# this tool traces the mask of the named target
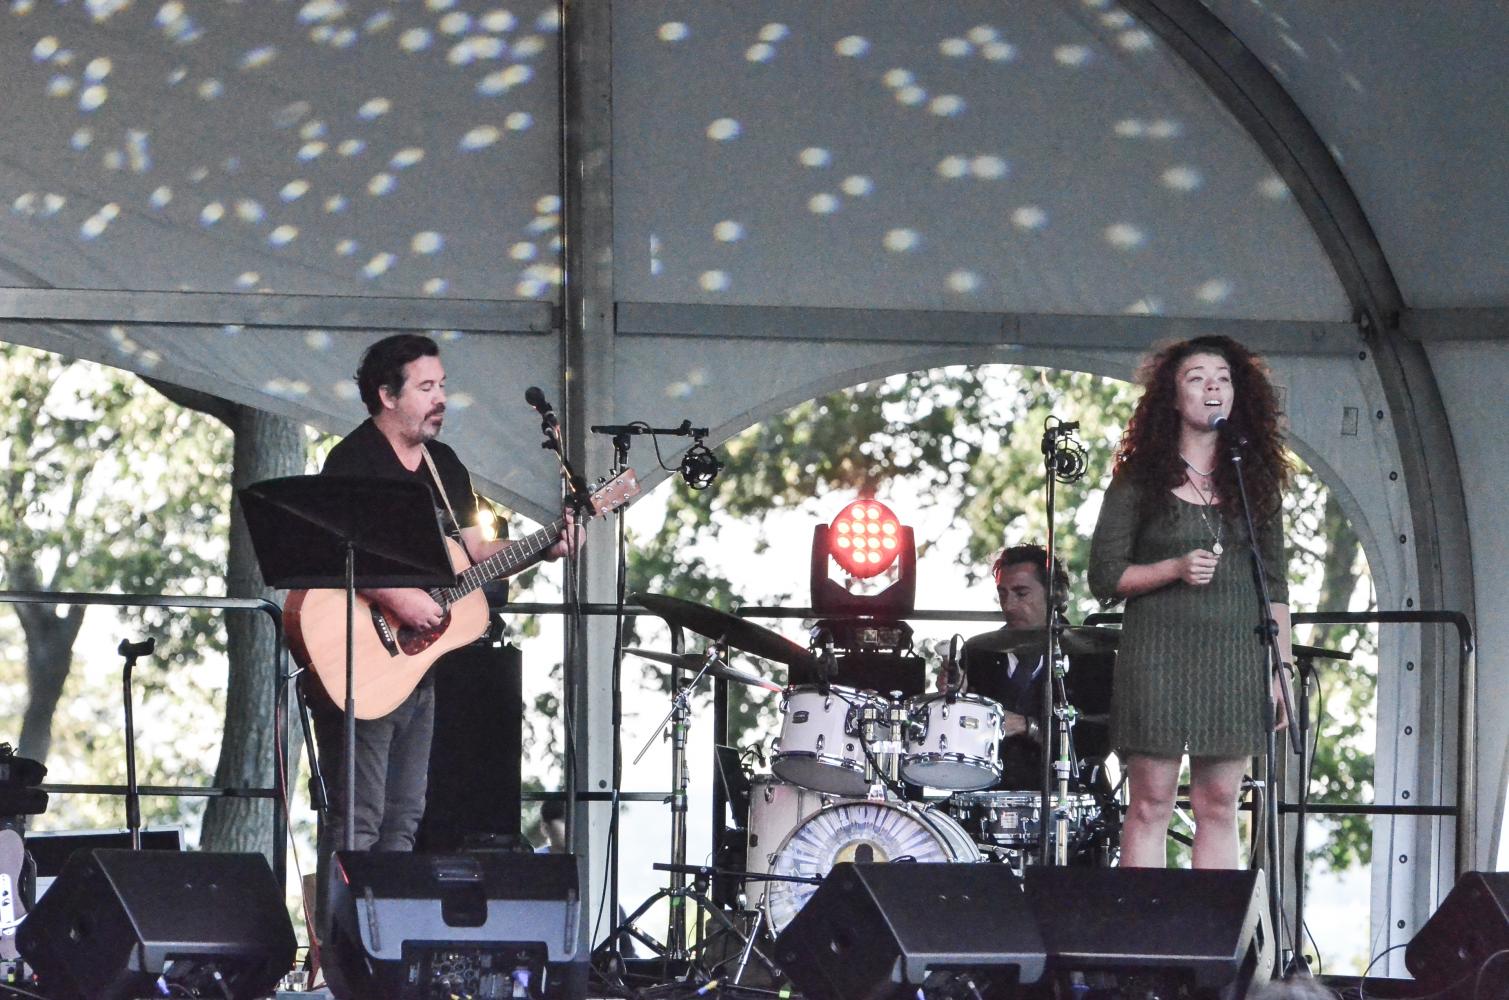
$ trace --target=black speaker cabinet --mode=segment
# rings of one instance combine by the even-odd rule
[[[1406,947],[1404,962],[1424,991],[1450,999],[1480,997],[1484,1000],[1498,1000],[1509,995],[1509,932],[1509,872],[1467,872]],[[1495,966],[1484,969],[1491,958]]]
[[[450,652],[435,664],[435,715],[425,813],[416,837],[418,850],[439,853],[460,851],[480,841],[518,841],[521,826],[522,658],[518,648],[492,643],[476,643]]]
[[[354,1000],[414,1000],[463,996],[478,1000],[501,1000],[518,996],[578,1000],[585,995],[588,952],[582,940],[581,886],[586,882],[582,865],[575,856],[487,851],[453,855],[338,851],[330,875],[331,930],[322,955],[329,987],[336,997]]]
[[[1060,980],[1072,972],[1124,982],[1157,984],[1170,991],[1191,990],[1208,996],[1224,989],[1223,997],[1242,1000],[1256,976],[1266,980],[1272,969],[1273,944],[1267,917],[1267,898],[1261,870],[1226,871],[1055,867],[1032,867],[1026,871],[1026,892],[1048,953],[1050,974]]]
[[[1044,971],[1044,947],[1016,874],[1006,865],[928,863],[838,864],[776,940],[775,961],[809,1000],[866,1000],[917,995],[919,987],[929,994],[954,987],[971,996],[966,980],[984,997],[1009,997],[1017,983],[1036,983]]]
[[[235,1000],[268,995],[293,966],[296,943],[281,888],[261,854],[148,852],[96,849],[76,853],[18,930],[18,948],[52,996],[74,1000],[124,1000],[163,993],[155,984],[160,975],[177,995],[225,995],[215,977],[217,972]]]

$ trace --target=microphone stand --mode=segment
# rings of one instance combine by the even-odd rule
[[[1047,528],[1046,535],[1047,575],[1046,642],[1039,728],[1042,741],[1041,810],[1046,819],[1052,786],[1057,785],[1057,805],[1053,813],[1052,837],[1044,835],[1039,846],[1041,864],[1068,864],[1068,804],[1071,775],[1077,778],[1077,762],[1071,745],[1075,711],[1068,703],[1064,681],[1068,666],[1061,647],[1061,632],[1065,624],[1055,607],[1056,547],[1055,526],[1056,484],[1077,482],[1085,473],[1084,451],[1073,438],[1078,422],[1065,422],[1051,415],[1045,420],[1041,448],[1045,463]],[[1057,735],[1057,754],[1053,757],[1055,731]],[[1050,839],[1053,843],[1053,856],[1050,862]],[[1048,824],[1040,825],[1046,834]]]
[[[1229,443],[1229,458],[1235,471],[1241,508],[1248,535],[1251,567],[1258,601],[1258,624],[1255,631],[1264,648],[1271,676],[1277,680],[1286,717],[1291,721],[1289,731],[1294,752],[1303,756],[1302,738],[1294,721],[1293,701],[1288,678],[1289,665],[1283,662],[1278,640],[1277,625],[1272,616],[1267,570],[1261,555],[1256,526],[1245,484],[1242,448],[1248,443],[1244,437],[1236,436]],[[1275,722],[1271,709],[1268,714],[1267,765],[1267,787],[1265,791],[1265,824],[1267,832],[1267,877],[1272,915],[1275,929],[1284,927],[1278,859],[1279,811],[1276,793],[1278,762],[1278,737],[1273,727]],[[1308,971],[1301,949],[1302,927],[1297,919],[1291,933],[1290,957],[1280,962],[1289,968],[1279,971]]]
[[[622,737],[622,669],[627,570],[626,559],[626,520],[620,515],[618,522],[615,593],[615,630],[612,662],[611,711],[612,744],[611,751],[612,797],[607,866],[608,872],[608,909],[616,926],[620,909],[619,877],[621,801],[623,762]],[[613,451],[611,471],[613,475],[627,468],[631,434],[636,432],[623,428],[611,428]],[[614,932],[603,946],[621,969],[623,960],[619,933]],[[590,429],[595,433],[604,433],[604,428],[595,426]]]
[[[117,653],[124,657],[123,685],[127,780],[126,804],[127,824],[132,850],[140,851],[142,846],[141,831],[140,796],[137,779],[131,678],[134,667],[139,657],[152,654],[155,648],[155,638],[150,637],[143,641],[133,643],[128,640],[122,640],[118,647]]]
[[[700,428],[692,427],[690,419],[685,419],[677,428],[654,428],[642,422],[620,425],[594,425],[589,429],[594,433],[615,435],[615,446],[620,438],[626,438],[631,435],[674,436],[689,436],[702,439],[709,435],[709,429],[705,427]],[[626,454],[627,448],[626,440],[623,446]]]
[[[526,392],[526,400],[541,416],[542,448],[553,452],[559,464],[565,497],[573,516],[573,522],[569,529],[572,536],[565,559],[563,601],[568,607],[565,623],[568,638],[579,635],[583,622],[577,598],[575,535],[590,492],[584,479],[573,467],[565,453],[558,420],[550,404],[536,388]],[[576,809],[578,802],[578,779],[574,748],[574,725],[568,725],[566,734],[567,748],[565,775],[565,843],[574,847]],[[573,717],[576,682],[570,655],[563,664],[563,702],[568,721]],[[575,642],[573,638],[568,641],[568,650],[575,653]]]

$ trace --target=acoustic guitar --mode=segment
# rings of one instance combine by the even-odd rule
[[[382,718],[405,700],[439,656],[479,639],[488,625],[488,603],[479,588],[485,583],[526,569],[560,538],[565,526],[564,517],[516,541],[485,560],[471,565],[459,543],[446,539],[453,567],[458,567],[456,585],[428,590],[445,613],[440,624],[423,632],[403,626],[382,607],[357,593],[355,602],[353,690],[355,716],[360,719]],[[344,709],[346,690],[346,593],[342,588],[291,591],[282,615],[290,650],[299,665],[313,672],[337,707]],[[596,487],[586,500],[587,520],[616,511],[627,505],[640,491],[633,469],[626,469]]]

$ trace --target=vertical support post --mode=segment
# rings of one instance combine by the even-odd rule
[[[612,212],[612,3],[607,0],[562,0],[561,64],[562,214],[565,242],[560,335],[566,447],[581,473],[590,480],[608,469],[611,459],[610,442],[592,440],[590,425],[611,422],[614,409],[614,343],[615,333]],[[580,622],[573,642],[578,661],[564,664],[577,680],[572,708],[576,724],[574,735],[579,791],[595,796],[617,787],[614,763],[613,677],[609,657],[613,646],[611,617],[595,616]],[[583,895],[592,901],[584,910],[584,920],[599,912],[607,881],[603,876],[613,804],[595,800],[574,813],[572,850],[589,858],[589,884]],[[615,595],[614,547],[590,541],[581,563],[580,589],[585,602],[611,602]],[[612,925],[616,915],[606,914],[605,925]]]

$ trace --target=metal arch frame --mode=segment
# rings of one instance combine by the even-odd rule
[[[1367,215],[1324,141],[1290,94],[1236,34],[1198,0],[1123,0],[1123,4],[1179,56],[1250,136],[1291,189],[1355,309],[1360,332],[1371,351],[1394,425],[1410,508],[1420,608],[1459,610],[1475,620],[1471,551],[1461,473],[1440,390],[1422,344],[1407,335],[1407,306]],[[1455,763],[1460,812],[1455,831],[1455,875],[1477,866],[1496,849],[1497,823],[1490,833],[1485,855],[1478,854],[1475,683],[1470,663],[1458,679],[1457,714],[1459,729]],[[1449,886],[1439,886],[1439,868],[1432,867],[1411,892],[1416,911],[1411,922],[1418,926]],[[1428,676],[1443,676],[1450,662],[1439,638],[1422,639],[1421,659]],[[1502,813],[1503,790],[1495,798]]]

